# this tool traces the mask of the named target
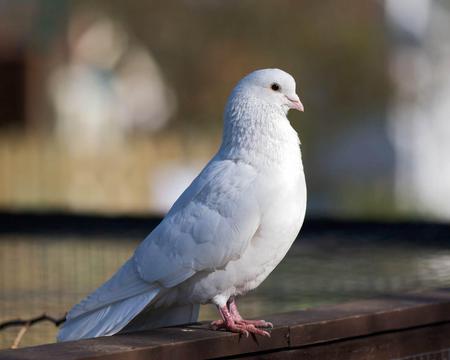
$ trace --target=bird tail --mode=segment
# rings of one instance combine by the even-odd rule
[[[162,289],[156,285],[143,281],[137,271],[132,257],[105,283],[79,303],[72,308],[68,314],[65,322],[62,326],[57,337],[57,341],[68,341],[116,334],[123,329],[126,332],[150,329],[166,326],[183,324],[197,321],[199,305],[192,305],[176,306],[165,308],[154,308],[153,303],[156,297],[160,294]]]
[[[160,291],[159,287],[144,281],[139,275],[136,269],[134,259],[130,258],[109,280],[71,309],[66,318],[66,322],[63,324],[57,337],[58,341],[63,341],[102,336],[113,335],[123,328],[135,317],[157,296]]]
[[[152,291],[134,296],[130,298],[105,306],[101,308],[78,316],[74,318],[68,318],[61,328],[57,337],[57,341],[65,341],[76,340],[101,336],[107,336],[114,335],[122,329],[138,314],[147,306],[157,294],[160,291],[156,289]]]
[[[118,333],[126,333],[153,329],[162,327],[178,325],[196,322],[198,318],[199,310],[199,304],[190,304],[165,308],[151,308],[145,309],[146,305],[150,303],[155,295],[154,291],[146,294],[142,294],[113,304],[103,308],[66,321],[61,328],[57,338],[58,341],[67,341],[100,336],[109,336]]]

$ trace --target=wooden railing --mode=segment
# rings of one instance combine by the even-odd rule
[[[256,337],[243,337],[236,334],[210,330],[207,323],[201,323],[122,335],[32,347],[15,350],[0,351],[0,359],[106,359],[110,360],[119,359],[207,359],[216,358],[291,359],[325,360],[332,359],[342,360],[365,359],[439,360],[450,359],[450,290],[443,289],[416,293],[404,294],[280,314],[264,317],[275,325],[270,338]]]

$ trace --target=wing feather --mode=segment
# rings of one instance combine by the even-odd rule
[[[216,269],[225,267],[228,262],[240,257],[258,228],[260,219],[259,208],[252,186],[257,172],[249,165],[228,160],[212,160],[199,176],[179,198],[160,225],[145,239],[137,249],[134,255],[138,271],[142,278],[151,283],[156,282],[164,287],[173,287],[184,281],[198,271],[212,271]]]

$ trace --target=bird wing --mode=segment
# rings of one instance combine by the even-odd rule
[[[259,208],[253,185],[257,174],[255,169],[246,163],[229,160],[221,160],[216,156],[180,197],[161,223],[140,245],[136,250],[134,257],[137,270],[143,279],[150,283],[157,283],[165,287],[173,287],[200,271],[205,271],[223,268],[231,260],[238,259],[242,254],[257,230],[260,220]]]
[[[248,165],[228,160],[218,160],[214,158],[179,198],[164,219],[147,237],[136,250],[133,256],[108,281],[71,309],[67,317],[68,321],[64,328],[67,334],[74,332],[78,337],[81,327],[87,336],[117,332],[159,294],[161,287],[173,287],[185,280],[198,271],[211,270],[224,267],[230,260],[239,258],[259,226],[259,207],[251,187],[256,175],[255,169]],[[117,315],[117,321],[106,330],[102,327],[100,332],[91,330],[93,324],[113,313]],[[112,311],[116,308],[125,306],[125,301],[133,303],[134,312]],[[78,318],[84,322],[82,327],[75,323]],[[69,329],[71,319],[75,330]],[[65,338],[63,333],[60,338]]]

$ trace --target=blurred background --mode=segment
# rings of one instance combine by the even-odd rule
[[[12,221],[8,214],[88,214],[92,217],[162,216],[220,146],[223,108],[230,90],[241,77],[258,68],[279,67],[294,75],[306,113],[288,115],[300,136],[308,188],[308,218],[361,219],[383,222],[447,222],[450,218],[450,0],[293,1],[245,0],[110,1],[82,0],[0,0],[0,209],[6,221]],[[303,247],[296,245],[285,262],[261,288],[245,300],[243,306],[249,315],[295,309],[305,306],[419,287],[450,285],[450,252],[446,241],[433,242],[433,232],[424,232],[410,244],[405,234],[366,236],[361,232],[345,233],[341,242],[325,226],[306,233]],[[53,233],[50,227],[46,234],[4,230],[0,235],[0,320],[38,315],[44,312],[58,316],[111,275],[130,254],[145,233],[131,235],[125,228],[119,236],[100,232],[89,236]],[[57,329],[50,324],[41,324],[24,336],[21,346],[52,342]],[[0,347],[9,347],[17,336],[18,327],[0,331]],[[216,317],[212,309],[203,311],[202,318]]]

